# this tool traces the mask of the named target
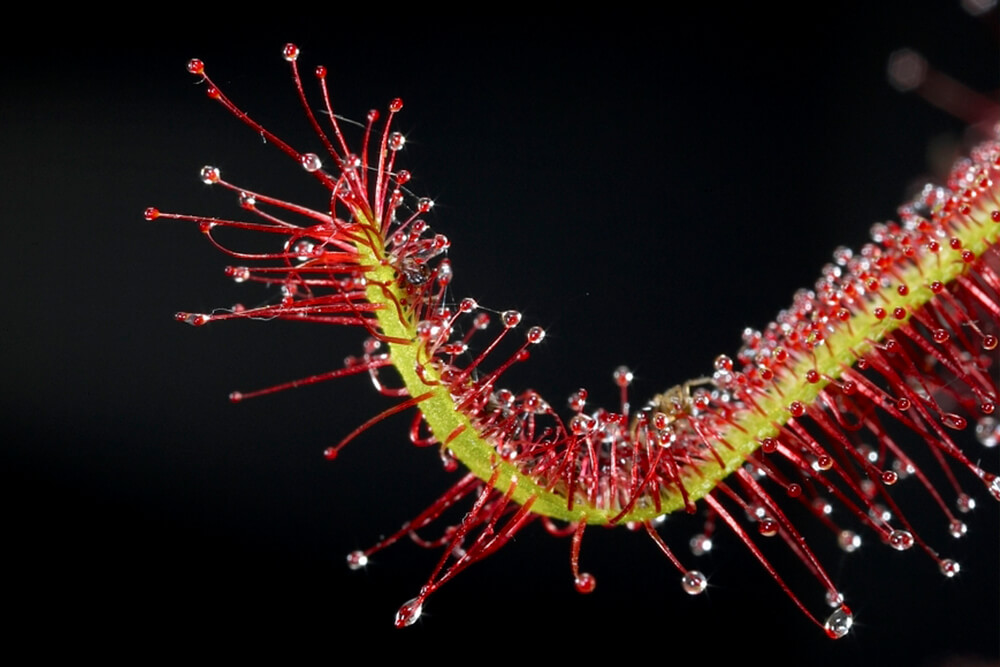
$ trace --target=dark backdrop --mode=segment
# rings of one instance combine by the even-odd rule
[[[431,225],[451,238],[456,291],[497,309],[518,308],[550,333],[529,364],[509,375],[512,388],[535,387],[555,403],[585,385],[598,404],[615,405],[610,373],[621,362],[634,368],[636,400],[706,371],[716,353],[735,353],[743,326],[763,327],[799,287],[811,284],[837,244],[861,245],[872,221],[889,218],[912,185],[932,172],[929,149],[963,140],[963,122],[887,86],[884,71],[889,52],[910,45],[975,90],[995,91],[998,80],[996,14],[975,20],[950,3],[932,10],[894,2],[795,16],[791,30],[777,9],[681,11],[663,18],[590,16],[551,21],[384,16],[264,15],[255,22],[186,20],[64,38],[38,39],[32,47],[5,47],[0,67],[0,232],[3,245],[2,446],[7,604],[21,618],[9,633],[54,651],[53,629],[83,654],[194,649],[203,641],[220,656],[277,644],[293,655],[318,647],[331,659],[411,653],[443,660],[515,659],[539,637],[545,654],[566,662],[610,647],[617,659],[637,661],[646,647],[671,662],[691,648],[707,658],[769,655],[775,664],[933,664],[954,654],[998,659],[998,507],[982,494],[966,540],[943,546],[964,565],[960,578],[946,581],[921,553],[891,553],[870,536],[862,553],[830,561],[858,617],[854,635],[834,644],[805,621],[735,540],[724,538],[708,564],[710,594],[691,600],[679,591],[676,574],[645,538],[622,529],[588,531],[583,560],[600,582],[593,596],[577,596],[569,574],[567,541],[551,541],[537,527],[433,596],[420,625],[400,633],[390,627],[396,607],[415,594],[437,557],[406,543],[380,555],[366,572],[348,572],[342,558],[408,519],[448,484],[433,453],[408,446],[401,416],[359,437],[335,464],[323,461],[321,451],[387,405],[359,378],[230,406],[226,394],[333,368],[361,346],[358,334],[324,328],[245,322],[194,329],[172,322],[173,310],[205,310],[263,296],[224,277],[226,263],[189,225],[142,221],[143,208],[236,215],[231,198],[201,185],[196,172],[207,162],[246,186],[322,207],[311,180],[205,97],[183,65],[198,55],[231,97],[293,143],[310,141],[279,51],[288,39],[300,44],[305,71],[326,63],[338,111],[354,119],[400,95],[407,103],[400,118],[414,190],[437,199]],[[917,489],[899,489],[920,511]]]

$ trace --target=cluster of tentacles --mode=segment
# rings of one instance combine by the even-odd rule
[[[447,238],[433,233],[422,218],[434,202],[415,198],[405,189],[411,175],[395,165],[406,139],[390,125],[403,103],[395,99],[380,129],[378,112],[371,111],[357,152],[353,151],[330,104],[324,67],[316,69],[323,106],[318,118],[307,100],[296,63],[298,48],[284,47],[302,105],[326,155],[298,151],[261,126],[227,98],[194,59],[187,69],[204,80],[208,95],[298,163],[329,192],[329,209],[312,210],[231,184],[213,167],[202,168],[202,180],[233,191],[253,222],[148,211],[146,217],[195,221],[211,242],[241,263],[226,269],[232,279],[277,287],[281,296],[271,305],[176,316],[194,326],[225,319],[282,319],[351,325],[367,331],[364,353],[339,369],[250,393],[233,393],[233,401],[346,375],[369,374],[379,392],[402,399],[394,408],[368,421],[326,452],[329,459],[363,430],[390,414],[417,408],[409,438],[415,445],[438,447],[448,468],[462,464],[470,471],[424,511],[379,544],[347,556],[351,568],[363,568],[371,554],[406,536],[443,554],[421,593],[399,610],[397,626],[413,624],[428,596],[469,565],[495,552],[526,524],[540,518],[552,533],[571,536],[571,564],[578,591],[593,591],[595,578],[578,567],[585,526],[627,524],[644,529],[681,574],[683,590],[696,595],[707,587],[704,574],[683,564],[657,532],[658,518],[673,511],[706,512],[705,529],[689,542],[695,557],[711,549],[713,530],[721,521],[739,537],[803,612],[834,638],[847,634],[852,612],[783,506],[794,502],[819,519],[846,552],[858,549],[863,527],[896,550],[919,546],[951,577],[960,569],[923,539],[888,491],[908,476],[935,501],[953,537],[967,532],[960,515],[976,504],[958,478],[976,478],[1000,501],[1000,480],[964,451],[956,434],[972,429],[986,448],[998,443],[998,332],[1000,328],[1000,204],[995,180],[1000,174],[1000,141],[986,141],[956,166],[946,186],[928,186],[917,200],[899,209],[899,221],[874,226],[871,242],[857,253],[838,248],[813,290],[803,290],[765,331],[748,331],[736,360],[720,355],[710,376],[675,386],[631,414],[627,394],[632,374],[624,367],[614,374],[623,396],[618,412],[589,408],[585,389],[570,395],[567,419],[534,391],[513,392],[501,386],[502,375],[546,335],[534,326],[512,353],[498,351],[522,320],[516,311],[499,312],[499,328],[473,299],[453,299]],[[776,536],[817,580],[833,613],[819,620],[772,565],[764,543]],[[275,235],[277,251],[242,253],[218,240],[217,231],[230,228]],[[461,521],[426,539],[420,533],[461,501],[472,504]],[[379,372],[393,365],[392,382]]]

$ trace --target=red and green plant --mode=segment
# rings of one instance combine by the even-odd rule
[[[975,505],[969,481],[1000,501],[1000,482],[956,436],[972,430],[986,447],[998,440],[998,331],[1000,327],[1000,198],[996,182],[1000,168],[1000,141],[988,139],[955,165],[945,186],[927,186],[916,199],[900,207],[896,221],[875,225],[871,241],[856,253],[841,247],[812,289],[802,290],[768,327],[744,332],[744,345],[734,357],[720,355],[706,377],[679,383],[636,410],[628,396],[633,374],[624,366],[614,373],[622,398],[614,411],[589,406],[585,389],[572,393],[566,416],[536,392],[505,389],[504,372],[525,361],[546,332],[536,325],[520,335],[518,311],[492,311],[470,298],[455,298],[448,240],[424,222],[434,202],[408,192],[409,173],[396,165],[406,138],[391,125],[403,102],[391,101],[386,119],[371,111],[358,143],[332,109],[323,66],[316,69],[321,107],[314,111],[299,75],[295,45],[284,49],[302,106],[323,148],[317,152],[300,151],[264,128],[226,97],[194,59],[188,71],[204,80],[209,96],[296,162],[330,194],[328,209],[310,209],[232,184],[213,166],[202,168],[202,181],[233,191],[252,222],[146,210],[146,219],[169,218],[195,222],[210,241],[239,263],[226,269],[233,280],[277,287],[282,297],[269,305],[176,316],[194,326],[230,319],[280,319],[357,327],[367,335],[362,354],[336,370],[253,392],[233,393],[236,402],[283,389],[351,375],[369,375],[378,391],[399,400],[392,408],[371,418],[325,452],[331,460],[357,435],[389,415],[412,411],[411,443],[440,450],[446,468],[466,470],[442,496],[392,535],[347,557],[350,568],[363,568],[372,554],[407,536],[442,553],[420,594],[398,610],[397,626],[416,622],[428,597],[465,568],[497,551],[530,522],[570,539],[570,565],[579,592],[593,591],[597,579],[579,566],[586,527],[626,525],[646,532],[679,573],[683,590],[692,595],[705,591],[707,577],[668,547],[657,530],[663,516],[676,512],[704,515],[704,526],[690,540],[694,557],[710,551],[715,530],[722,524],[741,540],[803,613],[835,639],[850,631],[853,614],[792,516],[813,515],[845,552],[855,551],[867,534],[900,551],[915,547],[925,552],[949,578],[960,566],[923,538],[891,491],[907,477],[931,498],[953,537],[966,533],[962,515]],[[800,591],[774,563],[772,542],[783,546],[816,582],[831,611],[820,615],[813,591]],[[224,229],[274,237],[274,250],[250,253],[230,247]],[[457,525],[447,521],[447,511],[463,502],[468,509]],[[436,524],[445,524],[433,538],[424,537]]]

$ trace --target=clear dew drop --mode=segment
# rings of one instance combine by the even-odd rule
[[[990,448],[995,448],[1000,441],[1000,421],[992,417],[986,416],[979,419],[976,424],[975,432],[977,440],[985,447]]]
[[[915,471],[913,464],[908,462],[905,463],[897,459],[892,462],[892,467],[899,477],[899,479],[905,479],[913,475]]]
[[[961,538],[966,534],[968,529],[965,523],[957,519],[950,522],[949,527],[949,531],[952,536],[957,539]]]
[[[892,514],[887,507],[879,503],[873,503],[869,512],[869,516],[875,520],[884,523],[891,521],[893,517]]]
[[[423,341],[437,340],[441,337],[443,330],[441,326],[434,320],[422,320],[415,326],[415,331],[418,338]]]
[[[581,413],[579,413],[572,417],[569,424],[571,432],[577,436],[584,436],[591,432],[596,427],[596,420],[589,416]]]
[[[721,371],[728,372],[733,370],[733,360],[726,355],[718,355],[714,361],[714,367],[716,371]]]
[[[399,132],[392,132],[388,139],[388,148],[393,151],[401,150],[404,146],[406,141],[404,135]]]
[[[849,261],[853,256],[853,251],[849,248],[845,246],[838,246],[833,253],[833,257],[838,266],[846,266]]]
[[[967,513],[975,509],[976,505],[976,500],[967,494],[963,493],[956,498],[956,505],[958,510],[963,513]]]
[[[534,326],[529,329],[527,336],[528,343],[534,344],[538,344],[543,340],[545,336],[545,330],[538,326]]]
[[[1000,477],[994,476],[992,480],[987,487],[989,492],[996,500],[1000,501]]]
[[[357,550],[347,554],[346,560],[349,570],[356,571],[366,567],[369,561],[368,556],[363,551]]]
[[[634,377],[632,372],[627,366],[620,366],[613,372],[613,378],[616,384],[620,387],[628,387],[632,382]]]
[[[345,174],[356,170],[361,164],[360,158],[352,153],[344,156],[341,161],[340,168]]]
[[[395,619],[395,627],[400,628],[407,627],[414,624],[420,617],[422,613],[422,601],[418,598],[414,598],[401,606],[397,612]]]
[[[453,270],[450,262],[446,258],[438,264],[436,278],[439,285],[446,286],[450,284],[453,278]]]
[[[845,553],[853,553],[861,547],[862,541],[860,536],[855,532],[848,530],[842,530],[838,535],[838,545]]]
[[[681,584],[684,591],[690,595],[696,595],[704,592],[707,586],[707,579],[699,570],[691,570],[684,573],[681,580]]]
[[[221,172],[217,167],[206,165],[200,170],[200,177],[203,183],[211,185],[212,184],[218,183],[221,177]]]
[[[241,267],[233,267],[231,273],[230,271],[231,276],[235,282],[240,283],[244,282],[249,279],[251,273],[248,267],[243,266]]]
[[[395,188],[390,196],[389,205],[393,210],[402,205],[404,198],[402,191],[398,188]],[[406,235],[403,233],[402,237],[405,241]],[[415,229],[415,225],[410,228]],[[400,235],[398,231],[396,235]],[[420,232],[416,232],[418,236]],[[395,234],[393,238],[397,238]],[[395,242],[399,244],[399,241]]]
[[[844,597],[841,592],[833,590],[828,590],[825,594],[825,600],[828,606],[832,608],[839,608],[843,605]]]
[[[305,240],[300,240],[294,245],[293,250],[299,260],[304,261],[309,259],[315,254],[315,246],[311,241]]]
[[[824,626],[828,636],[833,639],[838,639],[846,636],[849,632],[853,624],[853,616],[850,611],[846,606],[842,606],[833,612],[825,621]]]
[[[210,316],[206,314],[179,312],[174,315],[174,319],[179,322],[183,322],[192,326],[202,326],[210,321]]]
[[[504,409],[510,409],[515,400],[514,394],[509,389],[500,389],[494,393],[493,398],[497,405]]]
[[[299,159],[300,163],[305,170],[310,173],[318,171],[322,167],[322,163],[319,157],[314,153],[306,153],[301,155]]]
[[[913,535],[908,531],[896,529],[898,530],[892,530],[888,537],[888,543],[894,550],[903,551],[910,549],[914,543]]]
[[[769,517],[761,520],[758,525],[758,530],[759,534],[765,537],[772,537],[778,534],[779,529],[779,525],[777,521]]]
[[[966,428],[967,424],[967,420],[959,415],[952,413],[946,413],[941,416],[942,423],[947,427],[953,430],[962,430]]]
[[[704,534],[697,534],[690,539],[689,544],[692,554],[696,556],[701,556],[707,554],[712,550],[713,544],[711,538]]]
[[[944,576],[948,578],[952,578],[960,572],[960,565],[958,562],[951,559],[945,559],[940,562],[939,569]]]
[[[813,508],[817,511],[824,515],[829,515],[833,512],[833,507],[831,503],[825,499],[821,497],[817,497],[813,502]]]
[[[513,310],[508,310],[501,313],[501,320],[505,328],[514,328],[520,323],[522,316],[520,312]]]
[[[547,403],[537,392],[530,391],[526,393],[523,402],[524,409],[534,414],[543,414],[549,407]]]
[[[567,402],[570,409],[576,412],[580,412],[585,408],[587,397],[587,390],[582,388],[570,395]]]

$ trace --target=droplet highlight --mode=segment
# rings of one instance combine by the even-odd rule
[[[833,639],[838,639],[847,635],[853,625],[853,615],[846,606],[842,606],[833,612],[825,621],[824,626],[828,636]]]
[[[300,163],[305,170],[310,173],[318,171],[322,167],[322,163],[319,157],[313,153],[306,153],[299,156]]]
[[[952,578],[960,572],[960,565],[958,562],[951,559],[943,559],[939,566],[941,573],[948,578]]]
[[[206,165],[200,171],[200,177],[203,183],[211,185],[212,184],[218,183],[221,177],[221,172],[217,167]]]
[[[399,132],[394,132],[389,135],[387,146],[391,151],[400,151],[404,146],[406,141],[404,135]]]
[[[422,601],[418,598],[414,598],[401,606],[397,612],[395,619],[395,627],[400,628],[407,627],[414,624],[420,617],[422,613]]]
[[[914,543],[913,535],[909,532],[904,530],[892,530],[888,537],[888,543],[894,550],[903,551],[910,549]]]
[[[838,535],[838,545],[845,553],[852,553],[856,551],[861,547],[862,541],[861,537],[855,532],[848,530],[842,530]]]
[[[684,573],[681,582],[683,590],[690,595],[696,595],[701,593],[707,588],[707,580],[703,573],[697,570],[691,570]]]
[[[1000,440],[1000,421],[992,417],[987,416],[979,419],[976,424],[975,433],[977,439],[985,448],[995,448]]]
[[[368,565],[369,560],[367,555],[363,551],[357,550],[347,554],[346,561],[349,569],[356,571],[362,569]]]
[[[692,554],[696,556],[701,556],[711,552],[713,545],[711,538],[704,534],[697,534],[690,539],[689,544]]]

